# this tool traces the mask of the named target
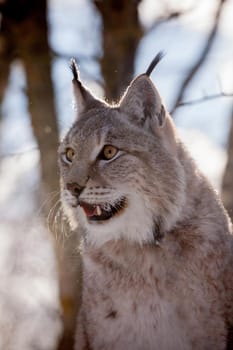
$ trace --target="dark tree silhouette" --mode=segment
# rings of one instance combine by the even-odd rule
[[[212,27],[204,45],[197,59],[194,63],[192,67],[188,70],[187,74],[184,79],[179,90],[178,91],[174,104],[171,110],[171,114],[174,114],[175,111],[178,106],[181,105],[187,88],[197,73],[204,63],[212,47],[217,34],[221,16],[223,9],[223,5],[225,4],[226,0],[220,0],[218,4],[215,16]]]
[[[41,178],[41,184],[39,193],[40,197],[40,201],[45,203],[43,206],[45,220],[53,204],[53,200],[48,200],[48,196],[55,191],[59,192],[59,177],[57,163],[58,130],[54,102],[54,96],[51,75],[51,58],[48,40],[47,11],[47,4],[46,0],[8,0],[0,5],[0,9],[2,16],[0,38],[1,56],[0,61],[1,65],[0,74],[0,98],[2,98],[7,83],[9,71],[10,63],[16,58],[20,59],[23,63],[25,69],[27,84],[28,105],[30,114],[32,127],[40,152]],[[59,345],[59,350],[69,350],[73,348],[74,338],[74,331],[77,309],[77,304],[79,292],[79,287],[77,282],[79,265],[78,262],[71,267],[71,260],[74,250],[77,245],[77,235],[71,233],[68,242],[62,247],[58,244],[56,248],[58,260],[60,283],[60,298],[63,311],[64,328],[64,332]]]
[[[134,61],[137,48],[143,33],[139,19],[138,12],[138,6],[141,0],[110,0],[100,1],[96,0],[94,2],[102,18],[103,55],[101,61],[101,67],[105,85],[105,96],[110,101],[118,99],[131,80],[134,72]]]

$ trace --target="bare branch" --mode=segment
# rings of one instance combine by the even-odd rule
[[[78,58],[76,55],[72,54],[58,52],[58,51],[52,48],[50,48],[51,55],[56,58],[60,58],[65,59],[68,61],[70,61],[71,58],[74,57],[76,62],[79,64],[82,61],[98,61],[100,60],[99,56],[95,55],[81,55],[79,54]]]
[[[220,98],[228,97],[229,98],[233,98],[233,93],[220,92],[222,93],[218,93],[201,97],[201,98],[196,99],[187,101],[183,101],[179,102],[179,104],[175,107],[177,108],[182,107],[199,104],[202,103],[212,100]]]
[[[198,71],[199,69],[202,65],[207,57],[209,52],[211,49],[218,30],[219,23],[224,3],[227,1],[225,0],[220,0],[219,3],[216,13],[213,26],[209,34],[209,36],[204,46],[200,55],[197,60],[191,68],[184,80],[179,91],[172,109],[171,114],[175,114],[174,113],[176,109],[180,104],[184,96],[187,87]]]
[[[12,152],[11,154],[11,152],[0,155],[0,160],[3,159],[13,157],[19,157],[23,156],[28,153],[34,152],[35,150],[39,151],[39,148],[36,146],[19,152]]]
[[[182,11],[172,11],[169,13],[163,16],[158,17],[152,25],[146,30],[145,34],[147,34],[158,27],[160,25],[171,20],[176,19],[184,15],[185,15],[192,10],[190,7],[189,9]]]
[[[70,55],[65,53],[61,53],[53,49],[50,49],[51,53],[52,56],[56,58],[61,58],[67,60],[67,68],[71,58],[74,58],[77,64],[80,65],[82,62],[93,61],[99,62],[100,58],[96,55],[91,56],[79,55],[78,57],[72,54]],[[83,68],[82,69],[82,74],[88,79],[95,82],[96,83],[102,88],[104,89],[104,84],[103,80],[99,79],[96,78],[91,75]]]

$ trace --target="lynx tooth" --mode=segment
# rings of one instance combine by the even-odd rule
[[[100,216],[102,212],[102,211],[99,205],[97,205],[96,210],[98,216]]]

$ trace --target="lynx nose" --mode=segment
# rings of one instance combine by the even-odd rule
[[[81,193],[84,189],[86,187],[82,186],[81,186],[77,183],[68,183],[67,185],[67,189],[70,191],[73,196],[78,197],[79,197]]]

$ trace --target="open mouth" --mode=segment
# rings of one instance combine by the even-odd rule
[[[80,206],[84,211],[86,215],[90,221],[102,221],[111,219],[111,218],[117,214],[118,214],[123,211],[123,210],[126,206],[126,198],[121,198],[121,199],[114,203],[113,205],[109,204],[90,204],[83,201],[82,200],[79,204]]]

